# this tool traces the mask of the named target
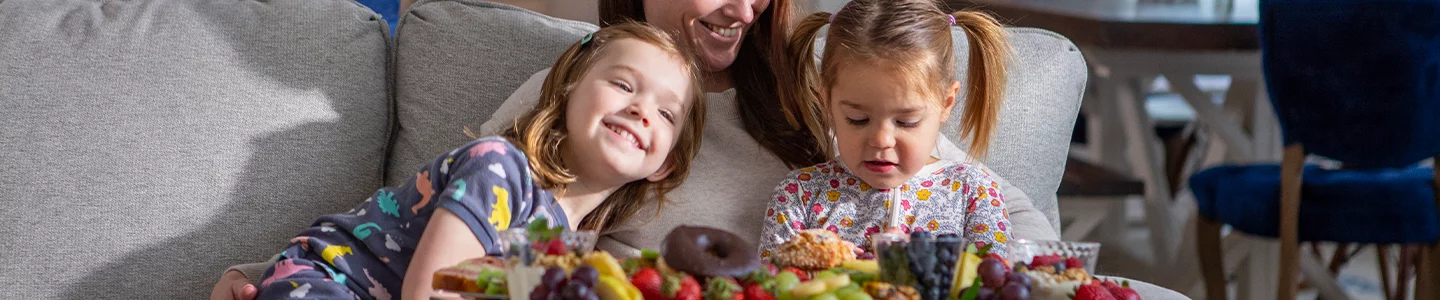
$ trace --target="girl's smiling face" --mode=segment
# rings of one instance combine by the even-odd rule
[[[939,133],[939,127],[948,117],[958,91],[958,82],[951,85],[945,94],[927,86],[920,86],[904,79],[908,76],[900,70],[874,63],[858,62],[841,68],[829,90],[824,92],[826,107],[841,161],[855,174],[871,186],[884,189],[897,187],[915,175],[925,165],[937,160],[931,156]]]
[[[565,165],[580,179],[609,186],[617,186],[644,178],[653,181],[664,179],[674,167],[665,163],[686,123],[687,111],[693,103],[687,103],[693,92],[685,61],[652,45],[633,39],[621,39],[609,42],[594,65],[574,84],[564,118],[568,135],[562,142]]]

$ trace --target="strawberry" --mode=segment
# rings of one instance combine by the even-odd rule
[[[653,268],[646,267],[638,270],[631,278],[631,283],[635,285],[645,299],[663,299],[662,288],[663,280],[658,271]]]
[[[797,276],[801,282],[809,281],[811,278],[808,272],[805,271],[798,268],[792,267],[786,267],[781,271],[789,271],[797,275]]]
[[[1129,288],[1128,282],[1125,282],[1121,285],[1117,285],[1112,282],[1106,281],[1101,284],[1104,287],[1118,300],[1139,300],[1142,298],[1133,289]]]
[[[713,277],[708,280],[704,290],[704,300],[744,300],[743,290],[739,284],[733,279],[720,277]]]
[[[1057,263],[1063,262],[1063,258],[1058,255],[1045,255],[1043,256],[1036,256],[1032,259],[1031,266],[1048,266]]]
[[[752,300],[773,300],[776,298],[768,292],[761,284],[753,283],[746,286],[743,293],[745,299]]]
[[[563,241],[559,239],[553,239],[547,243],[546,248],[546,254],[551,255],[566,255],[567,251],[566,247]]]
[[[1113,295],[1102,286],[1094,283],[1080,286],[1075,292],[1073,300],[1117,300]]]
[[[675,300],[702,300],[702,293],[700,285],[691,275],[685,274],[677,275],[665,276],[662,292],[666,297],[660,299]]]
[[[762,266],[766,271],[767,269],[768,274],[772,277],[778,274],[779,270],[776,266],[768,262],[766,262],[762,264]]]
[[[1085,266],[1084,265],[1078,258],[1074,257],[1069,257],[1064,260],[1065,267],[1068,269],[1073,268],[1082,268]]]

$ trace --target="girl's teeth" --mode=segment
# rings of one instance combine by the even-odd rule
[[[606,126],[611,130],[630,142],[638,148],[642,148],[639,143],[637,138],[632,135],[627,131],[623,130],[613,126]]]

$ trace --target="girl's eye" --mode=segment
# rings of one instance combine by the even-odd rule
[[[660,110],[660,115],[670,123],[673,124],[675,123],[675,119],[673,113],[668,110]]]
[[[846,119],[849,124],[855,126],[862,126],[867,124],[869,120],[870,119],[855,119],[849,118],[847,117]]]
[[[618,88],[628,93],[633,93],[633,88],[628,84],[622,81],[612,81],[611,83]]]
[[[897,125],[904,128],[913,128],[918,127],[920,121],[910,122],[896,121]]]

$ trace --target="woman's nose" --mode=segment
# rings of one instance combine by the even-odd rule
[[[769,0],[731,0],[722,9],[723,14],[746,24],[750,24],[754,22],[756,16],[762,11],[768,8]]]

